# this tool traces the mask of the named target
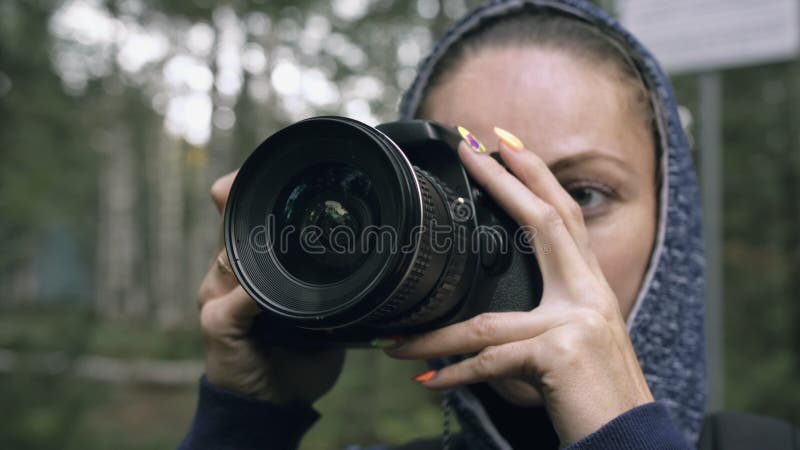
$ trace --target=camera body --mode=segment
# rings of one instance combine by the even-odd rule
[[[373,128],[351,119],[330,116],[312,118],[293,124],[266,139],[245,162],[233,185],[225,213],[224,239],[231,266],[242,287],[266,311],[257,318],[252,331],[260,340],[294,346],[363,346],[376,337],[417,333],[459,322],[488,311],[530,310],[538,304],[542,290],[541,276],[529,243],[535,232],[518,227],[466,174],[456,151],[461,138],[454,131],[435,122],[418,120],[391,122]],[[394,231],[393,246],[381,246],[383,235],[369,234],[376,229]],[[284,239],[276,237],[291,227],[302,243],[284,245]],[[305,232],[312,229],[316,246],[300,245],[309,240]],[[262,231],[263,240],[253,239],[255,229]],[[256,252],[257,242],[269,243]],[[360,247],[339,244],[356,242]]]

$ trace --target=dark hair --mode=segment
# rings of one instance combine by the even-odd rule
[[[595,26],[577,19],[546,9],[529,5],[513,13],[484,20],[450,47],[433,68],[429,81],[423,92],[422,99],[414,115],[418,116],[424,112],[427,97],[432,90],[471,56],[484,49],[529,45],[566,51],[580,58],[611,68],[610,73],[618,78],[625,86],[629,86],[634,107],[642,116],[651,133],[655,133],[653,108],[648,91],[638,69],[620,44],[604,33]]]

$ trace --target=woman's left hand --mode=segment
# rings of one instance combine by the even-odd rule
[[[421,383],[426,387],[439,390],[485,381],[504,379],[521,379],[533,385],[540,393],[563,445],[576,442],[630,409],[653,401],[628,335],[616,296],[609,286],[592,251],[580,207],[562,187],[543,161],[533,151],[513,149],[501,142],[500,153],[509,171],[487,155],[474,153],[463,141],[458,149],[462,162],[470,174],[520,226],[532,227],[537,231],[532,241],[542,275],[544,288],[540,305],[529,312],[484,313],[469,320],[409,338],[398,348],[385,350],[390,356],[403,359],[429,359],[451,355],[478,354],[440,370],[433,377]]]

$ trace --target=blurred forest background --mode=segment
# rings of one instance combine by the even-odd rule
[[[207,195],[212,180],[235,168],[264,137],[286,124],[313,114],[342,114],[374,124],[394,118],[400,92],[413,78],[415,66],[445,26],[477,2],[461,0],[279,0],[215,2],[211,0],[3,0],[0,4],[0,403],[0,449],[161,449],[174,447],[188,426],[194,408],[197,378],[203,369],[194,293],[214,254],[221,222]],[[800,90],[800,60],[723,72],[725,343],[725,401],[727,410],[758,412],[800,422]],[[325,416],[301,443],[304,449],[339,448],[347,443],[399,442],[440,432],[438,399],[408,380],[421,366],[387,360],[380,352],[351,351],[340,384],[316,406]],[[697,103],[696,76],[684,75],[673,79],[690,134]]]

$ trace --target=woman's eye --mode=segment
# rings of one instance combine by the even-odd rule
[[[597,188],[586,186],[582,187],[578,187],[569,189],[570,194],[582,209],[587,210],[591,210],[603,205],[608,200],[608,194]]]

